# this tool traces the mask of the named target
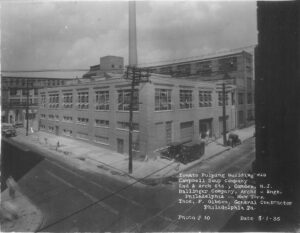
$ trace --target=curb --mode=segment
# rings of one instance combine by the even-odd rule
[[[151,178],[144,180],[146,184],[151,185],[156,185],[162,183],[169,184],[167,183],[173,182],[178,180],[178,174],[187,170],[191,169],[205,161],[206,161],[215,157],[225,152],[226,151],[230,150],[232,148],[227,148],[217,153],[212,155],[209,157],[205,159],[200,160],[196,163],[190,166],[178,171],[171,175],[165,177],[157,178]]]

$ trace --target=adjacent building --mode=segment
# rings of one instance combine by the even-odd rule
[[[161,65],[149,66],[148,68],[154,73],[171,75],[172,77],[177,78],[189,79],[203,81],[219,81],[223,79],[225,74],[231,79],[225,82],[235,85],[236,87],[232,97],[236,107],[235,112],[237,121],[235,127],[240,128],[248,126],[255,123],[254,122],[254,67],[252,54],[243,51],[227,54],[187,61],[172,63]]]
[[[211,137],[220,137],[222,133],[222,97],[215,84],[206,82],[180,79],[166,75],[152,74],[148,82],[139,84],[134,91],[133,134],[133,148],[136,155],[153,155],[155,150],[164,147],[172,142],[182,142],[197,141],[201,133]],[[38,117],[40,130],[56,134],[88,141],[122,153],[128,153],[128,128],[131,81],[124,79],[122,73],[118,77],[107,74],[105,78],[96,80],[87,78],[85,82],[75,82],[71,85],[52,88],[41,89],[39,92],[40,102]],[[226,117],[228,130],[235,128],[235,103],[229,91],[226,100]]]
[[[38,108],[38,89],[46,87],[51,87],[64,85],[68,79],[56,78],[42,78],[44,77],[36,78],[32,77],[8,76],[1,76],[1,95],[2,119],[1,117],[2,122],[7,122],[13,124],[21,124],[25,125],[26,117],[26,109],[28,105],[28,118],[31,126],[35,125],[34,124],[34,120],[36,116]]]
[[[95,65],[91,66],[89,71],[83,75],[84,80],[85,79],[88,78],[92,78],[96,77],[103,76],[107,73],[115,73],[119,74],[123,73],[124,69],[124,59],[123,57],[115,56],[108,55],[100,58],[100,64]]]

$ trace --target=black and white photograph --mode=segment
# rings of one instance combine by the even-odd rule
[[[43,0],[9,1],[0,1],[1,67],[1,171],[0,232],[300,232],[300,96],[300,27],[299,2],[295,1],[119,1],[92,0],[66,1]]]

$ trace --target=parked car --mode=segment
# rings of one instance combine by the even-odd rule
[[[14,127],[16,128],[20,128],[24,127],[23,123],[15,123]]]
[[[16,131],[13,125],[11,124],[6,123],[2,123],[1,126],[2,136],[10,137],[12,136],[16,136]]]
[[[161,156],[168,159],[175,159],[176,157],[180,152],[182,147],[182,143],[176,142],[172,143],[166,148],[166,149],[161,152]]]
[[[228,139],[228,145],[232,147],[234,147],[241,144],[241,140],[240,140],[238,135],[233,133],[230,133]]]
[[[201,144],[189,142],[191,143],[184,143],[186,144],[178,143],[173,143],[165,150],[161,152],[162,157],[165,157],[171,159],[175,159],[175,160],[184,164],[191,162],[198,159],[204,154],[205,144],[206,143],[199,143]]]

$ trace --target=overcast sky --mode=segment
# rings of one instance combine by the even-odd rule
[[[1,60],[2,70],[41,69],[69,69],[88,68],[92,65],[99,64],[99,58],[108,55],[124,56],[126,65],[128,58],[128,3],[114,1],[107,2],[99,1],[87,2],[83,1],[71,2],[61,2],[43,1],[45,2],[15,3],[6,2],[1,5]],[[256,4],[253,0],[240,2],[234,1],[213,2],[197,1],[174,1],[162,2],[138,1],[136,5],[137,16],[138,54],[139,63],[145,63],[177,59],[201,55],[227,49],[232,49],[255,44],[257,43],[256,17]]]

